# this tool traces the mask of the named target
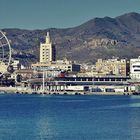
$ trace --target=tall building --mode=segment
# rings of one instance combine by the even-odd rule
[[[45,43],[41,43],[40,46],[40,62],[35,64],[33,64],[31,65],[32,69],[38,69],[42,70],[43,68],[43,70],[47,69],[45,70],[52,69],[58,69],[64,71],[68,71],[79,72],[80,70],[80,65],[78,64],[73,63],[75,62],[69,61],[67,59],[63,60],[57,60],[56,62],[56,52],[54,44],[53,46],[50,38],[49,31],[47,34]]]
[[[55,46],[52,44],[51,39],[48,31],[47,33],[46,39],[45,43],[41,43],[40,46],[40,63],[48,63],[56,60],[56,55]]]

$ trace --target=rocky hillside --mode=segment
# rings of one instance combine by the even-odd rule
[[[107,17],[101,18],[95,18],[79,26],[72,28],[62,29],[58,29],[54,28],[42,30],[32,30],[10,29],[3,29],[7,36],[11,42],[13,57],[21,60],[25,64],[33,62],[37,62],[39,57],[39,46],[40,42],[44,42],[47,31],[49,31],[54,44],[56,45],[57,53],[57,58],[59,59],[64,57],[84,63],[83,62],[89,63],[93,63],[99,58],[110,58],[113,56],[117,56],[123,58],[127,58],[136,57],[140,55],[140,14],[136,13],[130,13],[114,18]]]

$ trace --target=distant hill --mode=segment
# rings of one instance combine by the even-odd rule
[[[47,31],[49,31],[54,44],[56,45],[57,53],[57,58],[60,59],[66,56],[68,59],[75,60],[81,63],[93,63],[99,58],[110,58],[113,56],[117,56],[123,58],[129,58],[136,57],[140,55],[140,14],[136,13],[129,13],[113,18],[108,17],[100,18],[95,18],[79,26],[73,28],[61,29],[52,28],[43,30],[34,30],[12,29],[3,29],[7,36],[11,41],[12,50],[14,58],[18,58],[25,64],[39,61],[39,46],[40,42],[44,42]]]

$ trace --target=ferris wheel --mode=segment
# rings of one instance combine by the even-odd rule
[[[8,39],[4,33],[4,31],[3,33],[0,29],[0,76],[7,72],[7,70],[10,64],[11,60],[11,47]]]

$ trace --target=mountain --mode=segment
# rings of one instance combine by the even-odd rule
[[[52,40],[56,47],[57,53],[57,59],[61,59],[65,57],[72,60],[75,60],[81,63],[94,63],[99,58],[110,58],[113,56],[123,58],[129,58],[138,57],[140,54],[140,14],[136,13],[129,13],[113,18],[108,17],[100,18],[95,18],[79,26],[73,28],[59,29],[53,28],[42,30],[34,30],[12,29],[3,29],[11,43],[13,57],[21,60],[25,64],[36,62],[39,60],[39,46],[40,42],[45,42],[45,37],[48,31],[50,32]]]

